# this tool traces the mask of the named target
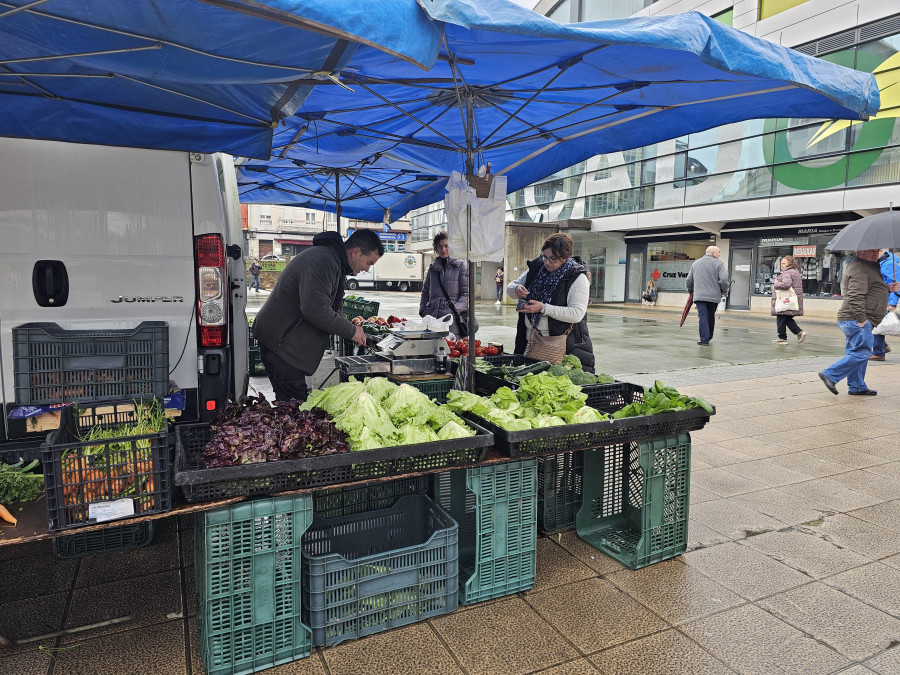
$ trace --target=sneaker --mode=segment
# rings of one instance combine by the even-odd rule
[[[500,299],[499,301],[498,299],[495,303],[495,305],[500,305],[501,303]]]
[[[774,344],[786,345],[789,342],[785,339],[776,339],[771,341]]]
[[[798,343],[803,343],[807,336],[807,332],[801,330],[801,332],[797,334],[797,337]]]

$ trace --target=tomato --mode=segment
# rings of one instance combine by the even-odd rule
[[[499,349],[495,346],[490,346],[486,347],[485,350],[486,354],[490,356],[498,355],[499,353]]]
[[[457,358],[461,356],[461,354],[458,350],[454,349],[453,348],[450,352],[449,356],[452,358]]]
[[[478,347],[482,345],[481,341],[476,339],[475,342],[476,347]]]

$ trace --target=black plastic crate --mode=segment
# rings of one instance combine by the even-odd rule
[[[0,448],[0,463],[13,464],[22,461],[27,464],[34,460],[41,460],[41,446],[46,438],[36,438],[34,439],[27,439],[10,441],[6,441]]]
[[[41,448],[49,531],[58,531],[110,520],[167,512],[171,507],[171,485],[168,435],[166,430],[140,435],[89,441],[78,440],[78,430],[97,425],[104,427],[136,421],[136,413],[132,402],[113,402],[90,405],[78,419],[72,406],[63,409],[60,420],[60,429],[48,436],[48,442]]]
[[[148,546],[152,541],[156,529],[152,520],[138,523],[130,523],[122,526],[106,528],[97,531],[83,532],[53,538],[53,551],[56,556],[62,558],[68,558],[138,549]]]
[[[54,323],[28,323],[13,328],[13,361],[16,401],[21,404],[36,405],[76,401],[87,402],[118,399],[161,397],[168,392],[168,327],[164,321],[141,322],[135,329],[111,330],[64,330]]]
[[[710,413],[701,408],[647,415],[580,424],[573,424],[519,431],[507,431],[484,419],[467,412],[463,416],[481,425],[494,434],[494,444],[498,451],[511,457],[524,457],[595,448],[611,444],[655,439],[702,429],[715,412]],[[597,407],[603,412],[612,413],[629,403],[643,400],[643,386],[627,383],[619,383],[622,399],[610,406]]]
[[[586,385],[582,385],[582,392],[587,394],[586,405],[599,409],[605,409],[612,408],[617,410],[632,401],[628,400],[630,388],[636,386],[623,382],[617,381],[612,383]],[[518,388],[520,384],[507,381],[500,377],[476,371],[475,386],[476,393],[489,396],[504,386],[514,390]],[[520,366],[539,362],[535,359],[529,358],[522,355],[514,354],[484,357],[485,360],[497,366]]]
[[[248,464],[233,467],[205,468],[202,451],[212,434],[209,424],[188,424],[176,426],[176,449],[175,484],[180,486],[187,502],[200,502],[236,496],[248,496],[304,488],[317,487],[437,469],[473,465],[481,460],[488,447],[493,446],[493,436],[477,423],[469,422],[477,434],[471,437],[298,459]]]
[[[334,488],[318,491],[313,495],[314,513],[324,518],[333,518],[357,514],[380,509],[389,508],[395,504],[400,497],[410,494],[414,495],[427,493],[428,487],[428,476],[418,476],[414,477],[357,487]]]
[[[584,453],[579,451],[537,458],[538,484],[538,502],[537,506],[538,528],[545,532],[552,532],[574,526],[577,513],[581,507],[583,490]]]
[[[251,348],[248,352],[248,364],[249,374],[252,376],[259,376],[265,374],[265,366],[262,362],[259,349]]]

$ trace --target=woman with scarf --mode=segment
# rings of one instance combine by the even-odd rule
[[[434,237],[433,246],[436,258],[427,270],[420,300],[419,317],[429,315],[439,319],[449,314],[453,314],[453,322],[450,327],[450,331],[459,338],[468,336],[461,334],[458,318],[465,319],[468,309],[468,267],[465,260],[451,259],[447,233],[442,231]]]
[[[552,234],[543,244],[541,255],[527,263],[528,271],[507,286],[507,295],[514,299],[527,301],[520,305],[514,353],[524,354],[532,329],[536,329],[546,336],[562,335],[572,328],[567,337],[566,353],[576,356],[581,362],[584,370],[593,372],[595,360],[587,326],[586,313],[590,290],[586,267],[580,258],[572,256],[573,242],[569,235],[562,233]]]

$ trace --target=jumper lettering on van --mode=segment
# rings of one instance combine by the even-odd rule
[[[125,302],[129,303],[138,302],[184,302],[183,296],[150,296],[146,297],[140,296],[120,296],[116,299],[111,299],[111,303],[118,303]]]

